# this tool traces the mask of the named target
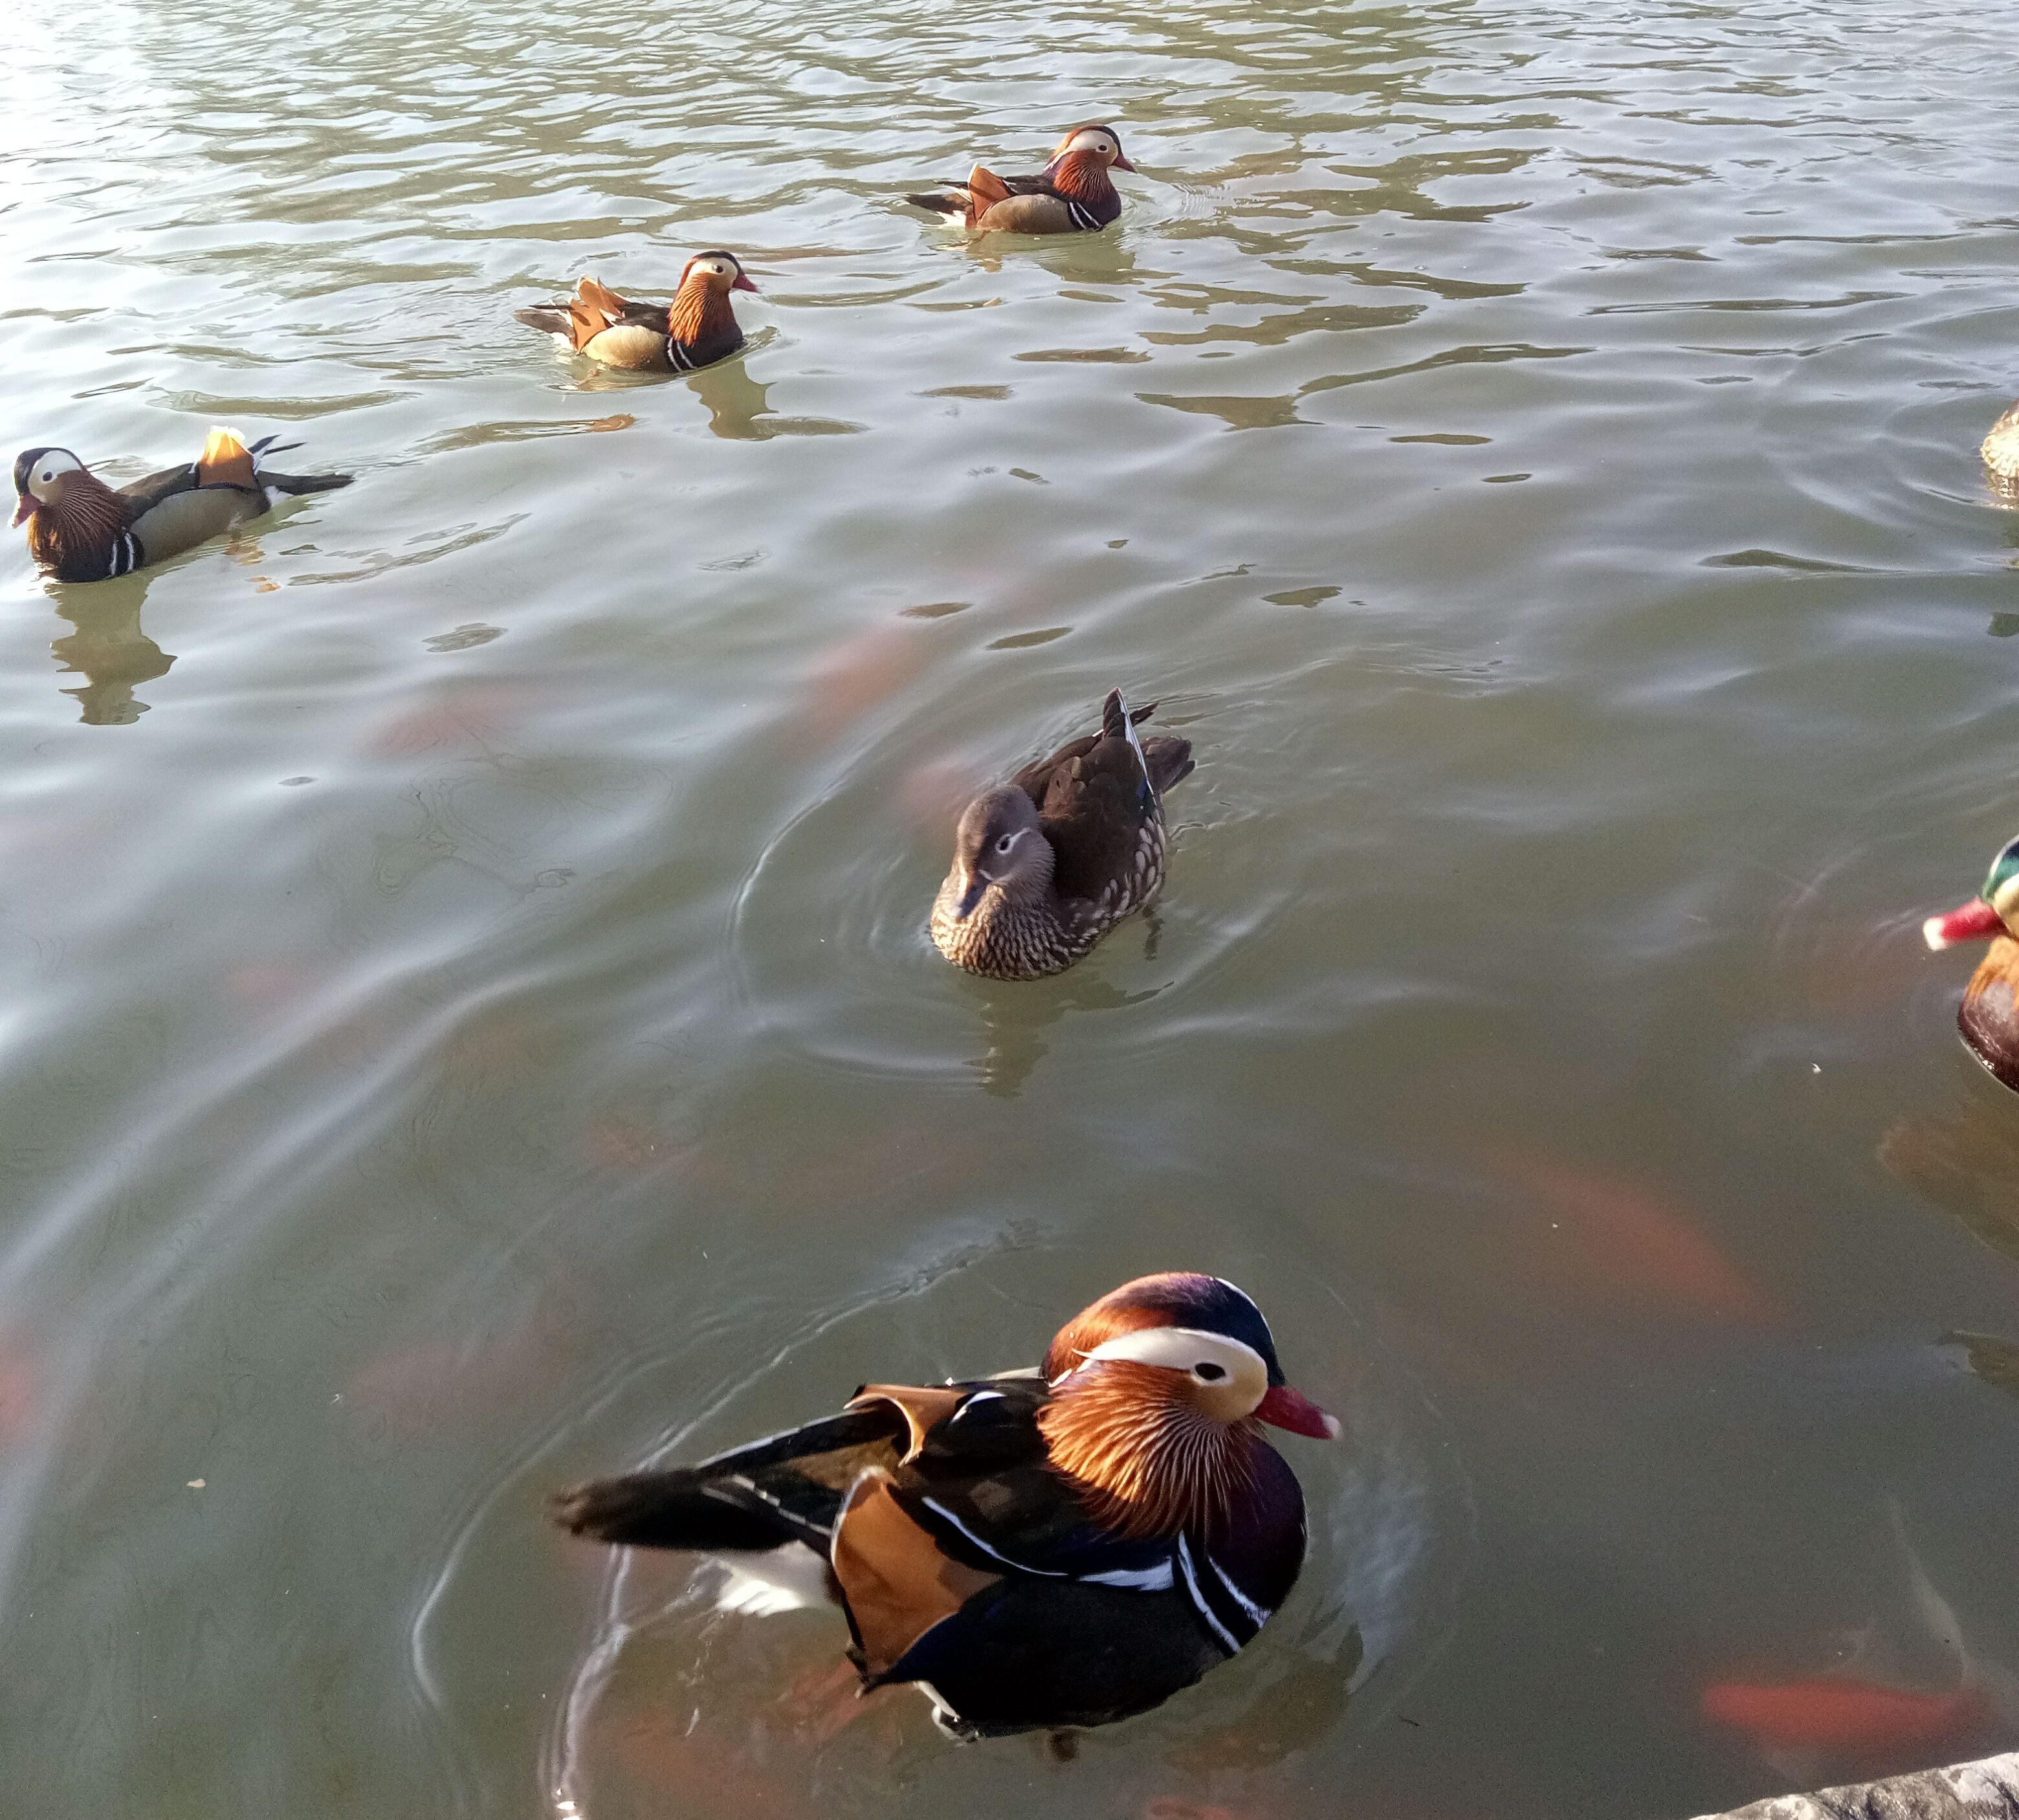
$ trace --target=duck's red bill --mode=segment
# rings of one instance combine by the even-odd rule
[[[730,288],[756,293],[759,288],[746,275],[739,271],[736,277],[733,280]]]
[[[1923,934],[1929,948],[1937,952],[1966,941],[1986,940],[2004,932],[2004,924],[1998,912],[1986,901],[1977,898],[1945,915],[1930,917],[1923,924]]]
[[[10,528],[18,528],[24,524],[36,509],[37,502],[32,495],[24,494],[17,495],[17,504],[12,517]]]
[[[1295,1390],[1284,1385],[1270,1388],[1254,1411],[1256,1416],[1265,1423],[1314,1438],[1335,1440],[1343,1432],[1341,1423]]]
[[[1113,162],[1113,168],[1135,174],[1137,169],[1125,155],[1118,151]]]

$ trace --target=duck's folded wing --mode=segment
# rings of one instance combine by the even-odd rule
[[[868,1470],[897,1463],[908,1438],[901,1415],[888,1406],[854,1409],[687,1467],[593,1481],[564,1492],[555,1499],[554,1520],[572,1533],[612,1543],[714,1553],[767,1550],[797,1540],[825,1553],[849,1488]]]
[[[1074,762],[1089,756],[1106,741],[1118,737],[1126,745],[1129,737],[1122,731],[1120,717],[1122,705],[1118,691],[1111,691],[1109,702],[1104,702],[1102,731],[1070,741],[1046,758],[1033,763],[1015,774],[1012,781],[1024,789],[1042,810],[1054,777],[1069,771]],[[1154,702],[1126,711],[1127,723],[1131,727],[1147,720],[1154,712],[1159,703]]]
[[[1129,878],[1139,862],[1144,827],[1156,813],[1157,799],[1142,747],[1117,709],[1110,709],[1114,727],[1084,743],[1084,750],[1048,769],[1038,803],[1041,824],[1057,854],[1053,885],[1061,897],[1096,901],[1111,883]]]
[[[1027,176],[999,176],[998,180],[1013,194],[1034,195],[1060,195],[1049,179],[1042,175]]]
[[[177,494],[196,491],[201,484],[195,463],[186,463],[144,477],[117,489],[120,497],[130,502],[132,515],[136,517]]]
[[[904,1409],[909,1445],[890,1477],[892,1496],[938,1549],[971,1567],[992,1572],[1010,1569],[1045,1578],[1130,1586],[1171,1583],[1169,1542],[1125,1540],[1096,1527],[1069,1481],[1053,1470],[1036,1419],[1049,1394],[1042,1376],[1007,1376],[922,1390],[867,1386],[851,1408],[879,1401]]]
[[[851,1486],[834,1532],[831,1561],[850,1617],[857,1662],[870,1680],[908,1678],[905,1660],[926,1636],[1006,1581],[1067,1588],[1078,1585],[1151,1590],[1173,1585],[1169,1545],[1125,1543],[1095,1531],[1069,1484],[1049,1468],[1035,1417],[1049,1392],[1041,1378],[1009,1378],[932,1387],[866,1387],[853,1407],[897,1410],[906,1424],[905,1450],[895,1467],[869,1467]]]

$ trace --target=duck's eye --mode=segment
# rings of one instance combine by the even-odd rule
[[[1209,1383],[1216,1383],[1227,1376],[1225,1368],[1216,1363],[1206,1361],[1194,1366],[1194,1374],[1202,1380]]]
[[[41,481],[44,484],[52,483],[56,477],[54,470],[51,469],[44,471],[41,476]]]
[[[1014,843],[1014,836],[1006,834],[999,839],[995,845],[995,850],[999,854],[1006,854],[1010,851]]]

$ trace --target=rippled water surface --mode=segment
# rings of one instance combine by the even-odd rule
[[[1089,1820],[1647,1820],[2019,1739],[2007,1705],[1911,1748],[1789,1753],[1704,1718],[1705,1686],[1842,1673],[1934,1694],[2019,1664],[2019,1413],[1981,1336],[2019,1339],[2019,1110],[1953,1040],[1966,957],[1923,955],[1917,920],[1966,896],[2014,824],[2019,519],[1985,492],[1974,444],[2019,385],[2018,26],[1998,7],[1923,4],[966,6],[241,5],[213,12],[108,0],[10,36],[0,310],[8,448],[60,442],[122,480],[188,456],[212,421],[286,433],[359,480],[136,578],[59,588],[0,554],[0,1612],[9,1811],[117,1816],[969,1815]],[[567,1545],[543,1521],[556,1484],[777,1428],[853,1387],[1029,1361],[1064,1315],[1128,1274],[1182,1265],[1233,1276],[1270,1313],[1292,1378],[1352,1419],[1348,1448],[1285,1441],[1313,1499],[1314,1553],[1294,1601],[1241,1662],[1059,1764],[1027,1740],[951,1749],[908,1695],[849,1699],[832,1619],[722,1619],[691,1566]],[[1194,742],[1164,903],[1060,981],[1007,988],[943,965],[922,930],[966,794],[1080,728],[1118,683]],[[745,257],[747,353],[692,379],[598,376],[512,320],[584,272],[651,295],[709,245]],[[1111,117],[1137,165],[1118,232],[970,245],[897,198],[973,161],[1030,169],[1066,123]]]

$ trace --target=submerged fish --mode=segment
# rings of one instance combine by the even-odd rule
[[[1704,1688],[1700,1707],[1705,1718],[1745,1733],[1776,1770],[1792,1782],[1813,1785],[1832,1764],[1854,1767],[1861,1774],[1905,1769],[1965,1754],[2019,1720],[2019,1680],[1999,1664],[1977,1659],[1968,1651],[1954,1609],[1931,1583],[1908,1537],[1899,1506],[1889,1501],[1890,1517],[1906,1569],[1909,1597],[1917,1617],[1922,1651],[1944,1659],[1954,1671],[1947,1685],[1931,1689],[1856,1673],[1821,1673],[1777,1683],[1716,1682]]]
[[[1604,1169],[1564,1162],[1519,1148],[1495,1149],[1487,1158],[1497,1173],[1517,1184],[1532,1201],[1547,1209],[1560,1245],[1527,1247],[1524,1264],[1550,1271],[1586,1296],[1664,1303],[1681,1311],[1767,1329],[1785,1325],[1788,1313],[1775,1300],[1745,1277],[1688,1216],[1640,1180]]]
[[[1974,1728],[1988,1713],[1982,1690],[1966,1685],[1945,1694],[1929,1694],[1846,1677],[1820,1676],[1779,1684],[1716,1683],[1704,1688],[1701,1707],[1706,1719],[1743,1731],[1764,1748],[1886,1753],[1928,1749]]]

